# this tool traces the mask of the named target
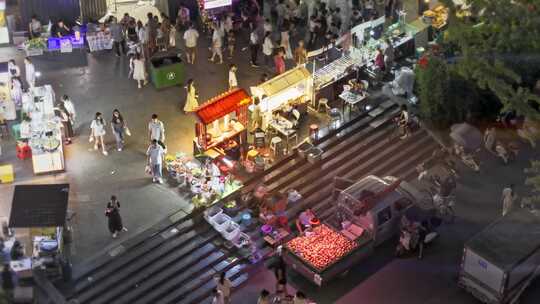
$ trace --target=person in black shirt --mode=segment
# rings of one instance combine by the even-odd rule
[[[70,29],[64,24],[63,20],[59,20],[56,25],[56,26],[53,31],[53,36],[59,38],[67,36],[70,34]]]

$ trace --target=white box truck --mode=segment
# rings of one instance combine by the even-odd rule
[[[540,272],[540,214],[526,209],[520,209],[510,213],[491,224],[481,232],[466,242],[459,275],[458,284],[484,303],[495,304],[517,303],[521,294]]]

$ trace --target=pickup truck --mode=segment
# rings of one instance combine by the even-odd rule
[[[284,261],[293,269],[315,284],[321,286],[335,277],[345,272],[352,266],[372,254],[377,246],[399,234],[401,217],[407,209],[414,205],[415,199],[406,189],[412,187],[406,183],[391,177],[380,178],[370,175],[354,183],[340,192],[336,204],[328,207],[336,209],[331,217],[304,235],[300,235],[284,244],[282,254]]]

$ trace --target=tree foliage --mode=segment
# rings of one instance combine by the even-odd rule
[[[540,206],[540,160],[532,160],[531,163],[531,168],[525,169],[525,173],[530,176],[528,176],[525,183],[528,186],[532,188],[532,195],[528,197],[524,198],[523,202],[526,204],[536,206]]]
[[[540,97],[531,92],[531,82],[540,77],[540,0],[478,0],[470,1],[472,17],[458,19],[455,14],[456,7],[452,4],[452,0],[444,0],[451,9],[449,24],[445,42],[454,46],[457,50],[455,63],[456,71],[467,80],[473,80],[481,90],[490,90],[500,101],[503,105],[502,111],[515,110],[519,113],[535,119],[540,119],[540,113],[537,109],[540,104]]]
[[[430,56],[426,66],[418,66],[416,70],[417,80],[416,78],[418,96],[420,100],[420,113],[423,118],[431,121],[435,126],[442,127],[446,127],[454,123],[465,121],[469,117],[479,113],[486,113],[482,102],[478,102],[481,98],[473,85],[454,71],[452,65],[447,64],[444,59],[436,56]]]

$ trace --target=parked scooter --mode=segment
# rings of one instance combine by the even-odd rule
[[[465,165],[473,170],[473,171],[477,172],[481,171],[478,163],[475,159],[473,154],[465,152],[464,147],[457,144],[454,144],[454,151],[455,155],[459,157]]]
[[[402,224],[399,241],[395,253],[396,257],[402,257],[406,255],[418,253],[418,259],[422,259],[425,247],[431,244],[439,235],[434,229],[440,225],[440,220],[435,218],[422,221],[421,223],[409,222],[405,219]]]

